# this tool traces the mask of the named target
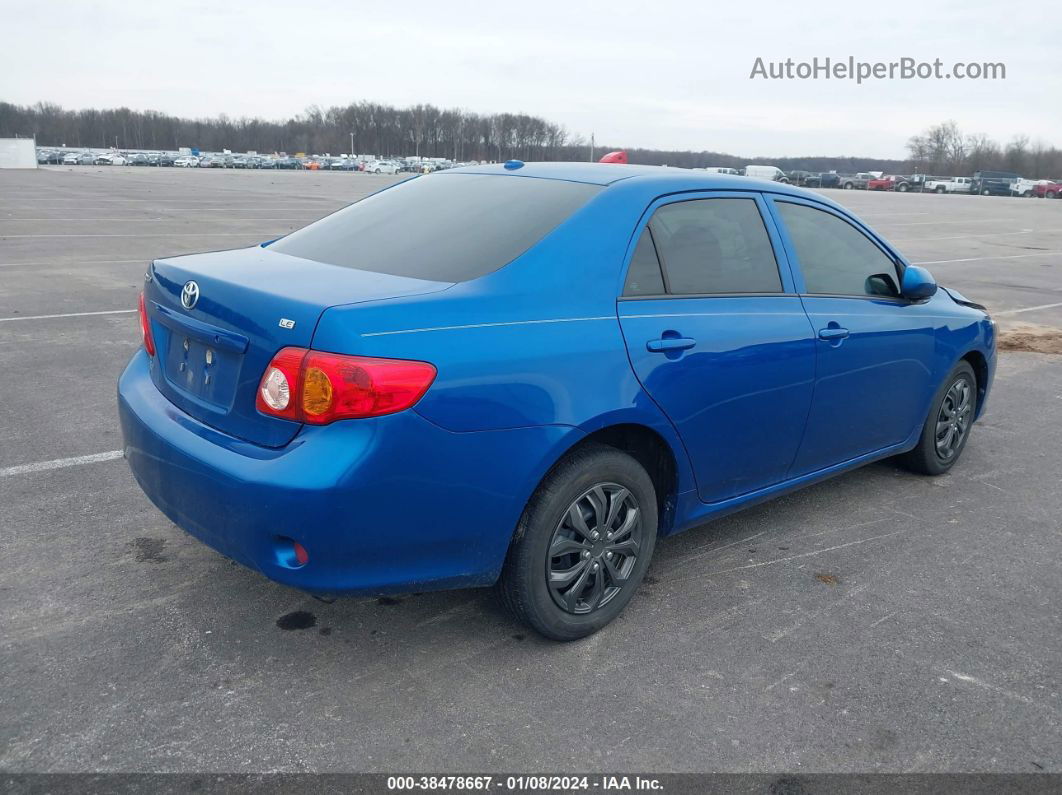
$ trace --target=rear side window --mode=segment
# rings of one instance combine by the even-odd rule
[[[787,202],[776,202],[777,206],[789,233],[805,279],[807,292],[811,294],[898,296],[898,273],[896,265],[883,251],[864,234],[849,223],[830,213],[810,207]]]
[[[660,295],[666,293],[662,277],[658,258],[650,231],[647,226],[643,231],[632,257],[628,270],[624,292],[625,296],[653,295]]]
[[[712,198],[687,201],[666,205],[657,210],[650,222],[650,227],[666,276],[669,292],[675,294],[712,294],[781,292],[782,286],[776,261],[767,232],[755,200],[746,198]]]
[[[339,266],[406,277],[447,282],[467,281],[495,271],[517,258],[602,190],[602,186],[555,180],[500,175],[440,174],[415,178],[368,197],[291,234],[270,246],[273,251]]]

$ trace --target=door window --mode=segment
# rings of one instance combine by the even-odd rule
[[[666,293],[662,277],[658,258],[651,234],[647,226],[643,231],[634,251],[628,270],[624,293],[627,296],[660,295]]]
[[[807,294],[899,297],[899,277],[896,263],[864,234],[848,222],[830,213],[804,205],[780,201],[776,205],[787,228],[804,276]]]
[[[712,198],[678,202],[666,205],[657,210],[649,224],[665,274],[668,292],[675,294],[775,293],[783,290],[773,250],[756,201],[750,198]]]

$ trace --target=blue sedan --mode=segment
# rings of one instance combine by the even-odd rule
[[[145,494],[176,524],[222,553],[280,582],[316,594],[370,594],[493,585],[516,616],[550,638],[570,640],[595,632],[621,613],[646,573],[657,539],[873,461],[896,455],[914,471],[936,476],[955,466],[986,403],[995,367],[995,325],[983,308],[935,281],[844,208],[818,194],[772,182],[648,166],[510,162],[420,176],[387,188],[277,241],[245,249],[159,259],[151,263],[139,304],[143,344],[119,379],[118,396],[126,459]]]

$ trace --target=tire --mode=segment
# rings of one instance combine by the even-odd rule
[[[851,190],[854,188],[854,184],[851,182],[847,182],[843,184],[843,189],[847,190]]]
[[[978,390],[975,373],[968,362],[961,360],[944,381],[934,397],[931,410],[923,427],[917,446],[899,459],[908,469],[924,475],[937,476],[948,472],[959,459],[969,438],[977,411]],[[945,426],[944,440],[951,442],[957,432],[961,433],[959,440],[949,445],[943,455],[938,444],[938,429]]]
[[[988,189],[983,189],[981,193],[982,195],[987,196],[991,195],[991,191]]]
[[[906,184],[901,184],[895,189],[899,192],[908,192],[909,188],[910,187]]]
[[[570,453],[551,470],[530,500],[518,524],[498,586],[501,599],[514,616],[548,638],[569,642],[595,633],[617,617],[637,591],[653,554],[657,533],[658,507],[654,485],[643,467],[629,455],[606,445],[588,444]],[[549,551],[564,547],[570,550],[552,557]],[[549,580],[551,571],[561,583],[553,586]],[[601,534],[595,541],[590,536],[600,530]]]
[[[935,192],[939,194],[943,194],[946,192],[946,188],[942,185],[935,188]]]
[[[1053,191],[1047,191],[1045,194],[1045,198],[1050,199],[1051,199],[1055,198],[1057,194]]]

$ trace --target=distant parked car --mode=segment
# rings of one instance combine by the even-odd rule
[[[875,175],[867,172],[860,172],[855,174],[840,175],[840,187],[846,190],[851,190],[855,189],[862,190],[866,190],[871,179],[875,179]]]
[[[397,164],[392,161],[381,160],[366,164],[366,172],[378,174],[393,174],[397,173],[399,169]]]
[[[703,171],[710,173],[725,174],[738,176],[742,175],[739,169],[727,167],[706,167]]]
[[[808,186],[809,180],[815,179],[817,180],[818,175],[808,171],[802,170],[792,170],[786,173],[790,184],[801,186]]]
[[[885,175],[867,182],[867,190],[887,191],[908,192],[911,188],[911,183],[907,177],[894,175]]]
[[[782,170],[776,166],[764,165],[749,165],[745,167],[744,176],[749,177],[774,181],[786,184],[789,184],[790,180]]]
[[[96,165],[125,165],[129,162],[126,157],[117,153],[105,153],[96,157],[94,161]]]
[[[987,195],[1007,196],[1011,195],[1011,183],[1021,179],[1020,175],[1012,172],[988,171],[979,171],[974,173],[972,179],[971,192],[976,194]]]
[[[1011,195],[1022,197],[1033,197],[1035,194],[1035,187],[1043,180],[1036,180],[1020,178],[1011,183],[1009,189]]]
[[[199,166],[199,158],[191,155],[183,155],[174,159],[173,164],[176,167],[192,168]]]
[[[129,160],[129,165],[134,166],[147,166],[151,164],[148,155],[142,153],[138,153],[131,156]]]
[[[1053,180],[1041,180],[1033,189],[1033,195],[1040,198],[1054,199],[1055,198],[1062,198],[1062,179],[1055,179]]]
[[[64,155],[62,160],[62,164],[67,165],[78,165],[78,160],[82,153],[71,152]]]
[[[302,167],[300,163],[295,157],[281,157],[274,160],[275,168],[279,169],[296,170]]]
[[[923,184],[923,192],[948,193],[968,193],[971,191],[972,179],[968,177],[949,177],[931,176],[926,178]]]
[[[820,172],[818,175],[818,187],[825,188],[839,188],[841,179],[840,175],[835,172]]]

